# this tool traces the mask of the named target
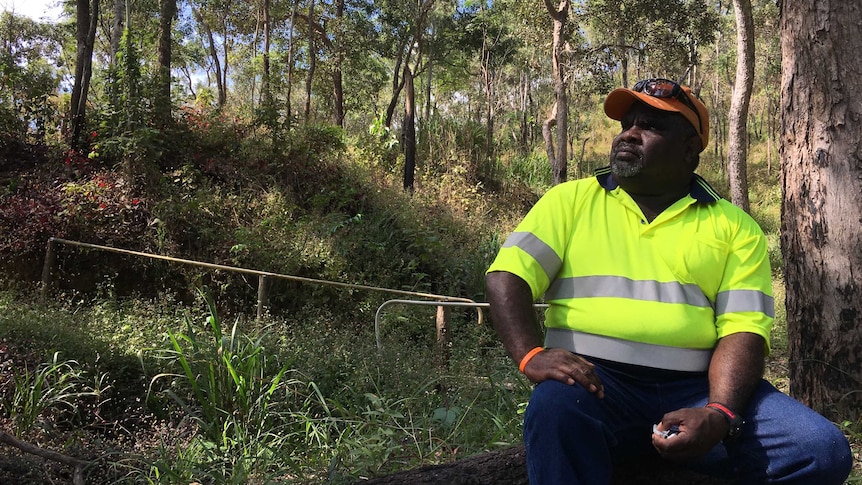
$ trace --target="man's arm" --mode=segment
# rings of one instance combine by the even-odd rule
[[[532,349],[543,345],[543,338],[533,305],[532,295],[529,285],[521,278],[511,273],[505,272],[491,272],[486,275],[486,286],[492,320],[496,331],[510,357],[517,363]]]
[[[486,277],[487,296],[490,304],[491,316],[495,329],[509,355],[518,364],[528,352],[534,348],[543,346],[543,335],[536,316],[530,287],[523,279],[511,273],[500,271],[488,273]],[[601,382],[593,371],[594,365],[586,360],[563,349],[546,349],[531,359],[523,372],[532,381],[537,383],[549,379],[555,379],[572,386],[576,381],[602,398],[604,394]]]
[[[751,333],[742,332],[726,336],[719,340],[714,352],[708,372],[710,389],[708,401],[721,403],[736,413],[743,413],[751,396],[760,382],[764,369],[764,340],[761,336]],[[665,415],[659,428],[663,430],[676,425],[682,432],[671,439],[660,438],[653,434],[653,444],[664,457],[682,459],[691,458],[703,455],[726,436],[729,428],[727,419],[717,411],[709,408],[688,408],[672,412]]]
[[[735,412],[740,413],[744,411],[750,398],[763,376],[765,359],[764,350],[764,339],[757,334],[742,332],[729,335],[719,340],[710,363],[709,373],[710,389],[709,402],[720,402]]]

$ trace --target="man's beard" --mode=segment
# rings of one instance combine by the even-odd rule
[[[641,159],[633,161],[622,161],[611,158],[610,165],[611,173],[616,177],[626,178],[638,176],[643,168]]]

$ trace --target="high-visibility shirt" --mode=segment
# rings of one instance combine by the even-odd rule
[[[568,182],[553,187],[539,200],[504,243],[488,272],[505,271],[519,276],[530,286],[534,300],[542,297],[549,306],[545,313],[546,344],[571,338],[589,355],[589,347],[604,345],[606,337],[635,357],[619,359],[634,364],[652,365],[641,360],[663,354],[670,363],[656,367],[676,369],[674,349],[700,349],[707,362],[718,339],[737,332],[749,332],[762,336],[769,352],[769,337],[774,315],[770,267],[765,236],[755,221],[745,212],[719,196],[705,180],[695,174],[689,193],[649,222],[633,198],[616,184],[608,168],[598,170],[596,177]],[[644,352],[648,345],[671,352]],[[679,370],[705,370],[702,363]],[[629,343],[647,344],[631,349]]]

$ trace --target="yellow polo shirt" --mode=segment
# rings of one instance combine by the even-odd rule
[[[529,284],[534,298],[548,302],[545,326],[645,343],[691,349],[712,349],[720,337],[739,332],[760,334],[768,344],[774,314],[770,267],[764,233],[748,214],[717,195],[704,179],[695,175],[690,194],[677,201],[649,223],[634,200],[615,183],[608,168],[598,170],[596,177],[563,183],[550,189],[534,206],[504,244],[487,272],[504,271],[517,275]]]

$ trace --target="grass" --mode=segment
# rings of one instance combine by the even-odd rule
[[[146,378],[147,385],[138,388],[155,425],[129,432],[123,440],[104,440],[107,459],[100,461],[104,475],[114,480],[138,482],[262,483],[273,480],[294,483],[350,483],[359,478],[445,461],[520,442],[520,409],[529,397],[530,385],[514,371],[488,325],[477,325],[473,314],[454,315],[452,357],[447,367],[437,365],[432,311],[404,309],[384,316],[383,353],[377,351],[370,318],[349,332],[339,329],[331,315],[319,310],[287,318],[268,318],[260,322],[238,318],[228,324],[219,317],[213,302],[203,295],[189,308],[173,302],[104,303],[90,307],[40,307],[8,293],[0,293],[0,330],[8,341],[25,342],[29,354],[44,356],[68,374],[84,368],[99,375],[113,375],[129,364],[123,357],[133,356],[144,364],[136,370]],[[784,313],[779,303],[773,350],[767,378],[786,389]],[[96,434],[94,424],[85,420],[75,426],[56,424],[44,427],[58,436],[75,428],[78,435]],[[860,423],[851,419],[840,424],[852,440],[855,454],[860,451]],[[126,330],[131,346],[111,333],[134,326],[138,331]],[[119,430],[130,425],[122,414],[111,417]],[[782,281],[776,280],[776,298],[781,303]],[[78,361],[61,361],[59,355],[82,356]],[[848,483],[860,482],[858,465]],[[122,446],[137,441],[150,447]],[[106,397],[117,397],[109,388]]]
[[[61,307],[41,307],[3,293],[0,330],[8,341],[26,342],[29,355],[74,355],[79,348],[94,348],[69,369],[88,368],[107,375],[124,374],[128,380],[146,385],[119,384],[122,392],[133,392],[144,401],[149,424],[145,429],[122,413],[101,416],[114,422],[116,432],[112,439],[100,438],[107,459],[100,461],[101,473],[114,480],[144,482],[260,483],[275,479],[297,483],[349,483],[361,477],[452,459],[519,442],[520,434],[519,404],[526,401],[530,387],[511,368],[488,326],[477,326],[473,315],[454,317],[452,360],[447,368],[436,365],[433,318],[388,325],[382,337],[386,352],[377,353],[371,318],[352,332],[335,331],[331,317],[324,312],[293,318],[225,323],[203,297],[191,308],[156,302],[115,305],[109,314],[102,305],[70,311]],[[145,346],[122,345],[111,332],[138,323],[148,314],[158,326],[126,333]],[[95,415],[75,427],[77,436],[98,436]],[[73,428],[55,422],[50,435],[59,440]],[[75,330],[58,332],[65,338],[46,338],[45,328]],[[128,369],[128,356],[139,360],[136,379]],[[393,313],[384,318],[405,319],[406,313]],[[107,398],[118,398],[117,388],[106,394]]]
[[[521,442],[521,413],[531,385],[513,369],[490,325],[477,325],[474,311],[453,312],[451,358],[445,365],[437,357],[433,309],[393,307],[383,315],[382,352],[378,352],[373,326],[374,312],[383,298],[353,291],[283,286],[272,291],[276,311],[259,321],[243,315],[238,304],[221,311],[206,291],[189,300],[164,291],[155,298],[117,298],[108,281],[97,298],[70,293],[60,294],[47,306],[32,300],[34,289],[20,286],[0,292],[0,336],[30,371],[13,375],[8,367],[0,367],[0,390],[8,399],[1,421],[26,438],[94,461],[90,478],[96,482],[309,483],[351,483],[358,478],[446,461]],[[419,190],[409,196],[377,179],[387,177],[350,166],[337,188],[310,197],[308,212],[276,188],[236,195],[210,190],[204,205],[190,191],[187,204],[207,211],[187,212],[172,205],[165,231],[197,222],[202,213],[233,214],[217,220],[225,227],[203,229],[198,236],[219,241],[218,247],[237,265],[272,264],[266,270],[298,271],[328,279],[349,279],[481,299],[481,272],[534,196],[548,186],[547,176],[537,176],[541,157],[533,155],[495,168],[510,181],[498,192],[459,182],[460,174],[429,166],[417,172]],[[776,318],[767,379],[787,391],[787,342],[780,253],[777,174],[754,162],[750,168],[752,213],[766,232],[775,279]],[[592,133],[583,167],[601,166],[607,143],[607,129]],[[699,171],[723,193],[728,193],[720,164],[705,155]],[[850,438],[857,458],[862,448],[862,419],[850,417],[839,424]],[[255,287],[212,278],[243,304],[253,301]],[[850,484],[862,481],[858,458]],[[226,230],[228,219],[252,223]],[[63,403],[82,397],[74,409]],[[55,397],[41,404],[36,394]],[[42,393],[30,392],[40,382]]]

